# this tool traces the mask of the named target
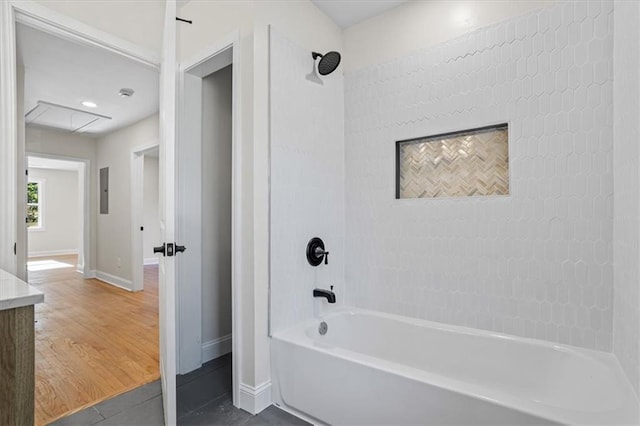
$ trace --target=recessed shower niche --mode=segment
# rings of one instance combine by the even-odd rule
[[[505,195],[509,195],[508,124],[499,125],[466,130],[396,142],[396,199]]]

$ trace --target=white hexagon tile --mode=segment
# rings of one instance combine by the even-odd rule
[[[404,57],[345,75],[346,225],[346,268],[347,304],[394,313],[610,351],[612,347],[613,268],[612,75],[613,43],[612,2],[591,1],[562,3],[488,27]],[[509,123],[509,196],[468,197],[395,200],[395,141],[499,124]]]
[[[270,306],[271,330],[275,332],[312,317],[323,304],[311,295],[315,287],[328,289],[334,284],[338,302],[343,298],[345,217],[344,188],[344,90],[342,73],[337,72],[324,78],[323,86],[304,78],[314,68],[311,51],[296,44],[271,27],[270,31],[271,137],[271,275]],[[322,238],[330,254],[328,264],[311,267],[307,262],[305,253],[307,242],[315,236]]]

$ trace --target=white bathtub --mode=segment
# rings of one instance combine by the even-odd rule
[[[272,341],[274,403],[316,423],[374,425],[424,424],[455,425],[605,424],[609,425],[638,424],[638,400],[614,357],[610,354],[495,333],[355,309],[342,309],[324,317],[274,335]],[[328,332],[323,336],[317,331],[321,320],[328,324]]]

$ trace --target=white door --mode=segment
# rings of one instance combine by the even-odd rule
[[[162,385],[165,425],[176,425],[176,279],[175,252],[173,248],[175,241],[175,143],[176,113],[176,69],[177,65],[176,50],[176,0],[166,0],[164,32],[160,82],[160,179],[160,222],[161,234],[167,250],[164,256],[160,256],[159,269],[159,312],[160,368]]]

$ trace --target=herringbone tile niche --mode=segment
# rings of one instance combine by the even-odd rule
[[[508,131],[506,124],[501,125],[397,142],[396,147],[397,162],[396,191],[396,198],[424,198],[505,195],[509,194]]]

